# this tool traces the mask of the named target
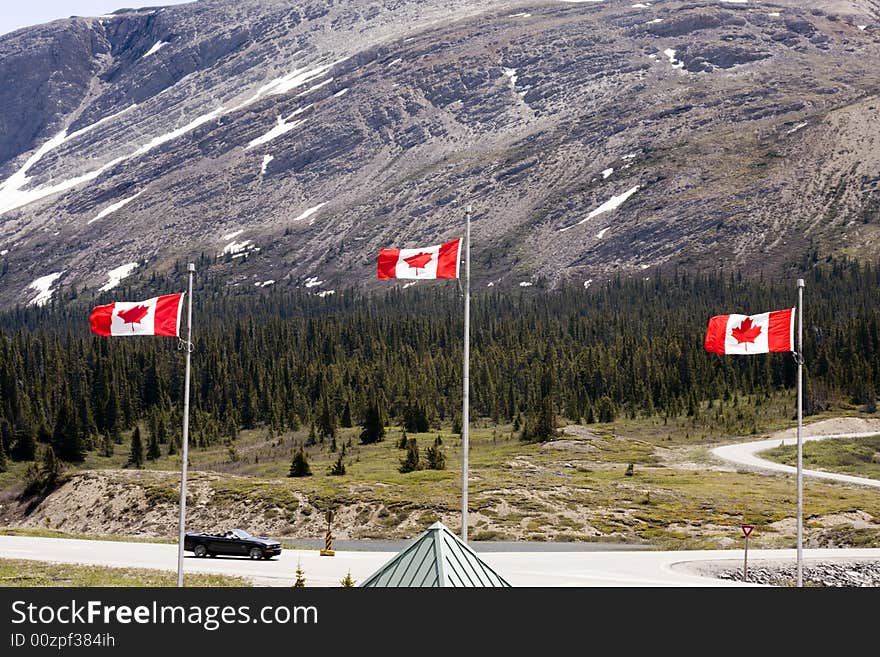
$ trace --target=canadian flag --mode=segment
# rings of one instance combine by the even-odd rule
[[[734,314],[715,316],[710,318],[704,344],[706,351],[721,354],[754,354],[772,352],[785,352],[794,351],[794,330],[795,308],[776,311],[749,316]]]
[[[156,297],[144,301],[126,302],[117,302],[95,307],[90,316],[91,329],[93,333],[103,336],[131,336],[136,335],[179,336],[181,311],[183,307],[184,292]]]
[[[458,278],[461,247],[461,238],[443,244],[415,249],[380,249],[378,260],[378,280],[395,278],[416,279]]]

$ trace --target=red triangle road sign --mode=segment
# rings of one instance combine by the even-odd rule
[[[748,524],[743,524],[742,523],[741,528],[745,537],[749,537],[750,534],[754,528],[754,525]]]

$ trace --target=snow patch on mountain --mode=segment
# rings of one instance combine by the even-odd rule
[[[87,224],[93,223],[120,209],[140,196],[144,192],[142,191],[121,200],[103,209],[92,219],[87,222]]]
[[[153,45],[141,58],[145,58],[159,51],[163,46],[168,45],[168,42],[160,40]]]
[[[39,294],[30,301],[28,305],[44,306],[50,300],[54,291],[51,286],[63,275],[63,271],[49,274],[34,280],[27,288],[37,290]]]
[[[221,255],[234,254],[239,254],[254,248],[253,242],[250,240],[244,240],[241,242],[236,242],[234,241],[226,245],[222,250]]]
[[[277,118],[277,125],[261,136],[251,140],[246,148],[248,150],[256,146],[264,144],[291,131],[306,121],[308,119],[302,119],[288,123],[279,115]]]
[[[683,69],[684,63],[676,59],[676,50],[670,48],[664,50],[663,53],[668,57],[670,62],[674,68]]]
[[[320,210],[324,206],[328,203],[323,202],[306,210],[301,214],[291,221],[297,222],[308,218]]]
[[[103,292],[108,291],[118,286],[121,281],[128,276],[138,267],[138,263],[132,262],[120,266],[107,272],[107,275],[109,279],[108,283],[98,289]]]
[[[560,232],[564,232],[574,227],[582,224],[597,216],[606,212],[612,211],[620,207],[627,199],[638,191],[641,186],[637,185],[617,196],[612,196],[609,200],[603,203],[588,214],[586,218],[575,224],[560,229]]]

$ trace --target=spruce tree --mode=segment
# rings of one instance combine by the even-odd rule
[[[144,464],[144,456],[140,430],[139,426],[136,425],[132,433],[130,451],[128,461],[126,465],[137,468],[142,468]]]
[[[11,456],[14,461],[32,461],[36,459],[36,448],[37,446],[33,431],[29,426],[22,426],[17,429],[16,434],[16,440],[12,450]]]
[[[442,441],[439,435],[435,439],[433,446],[429,446],[426,450],[425,458],[427,469],[438,470],[445,470],[445,457],[440,448]]]
[[[346,400],[346,404],[344,408],[340,423],[343,428],[350,428],[353,426],[351,414],[351,405],[350,400]]]
[[[365,414],[365,418],[362,427],[362,431],[360,435],[360,440],[362,444],[372,444],[384,440],[385,430],[380,409],[377,401],[373,400],[368,406]]]
[[[300,477],[309,476],[312,474],[307,459],[306,454],[301,446],[295,453],[292,460],[288,475],[288,477]]]
[[[404,426],[406,430],[415,433],[424,433],[429,431],[429,426],[426,409],[420,403],[412,404],[410,401],[404,411]]]
[[[614,422],[617,414],[617,410],[615,404],[607,395],[603,395],[599,400],[598,405],[598,421],[601,423],[607,423]]]
[[[114,452],[114,443],[108,431],[103,436],[101,444],[101,455],[108,458],[113,456]]]
[[[64,397],[60,403],[56,414],[53,432],[51,441],[57,457],[68,462],[79,462],[84,459],[85,453],[78,420],[72,409],[69,397]]]
[[[150,437],[148,441],[148,445],[146,455],[146,459],[153,461],[157,460],[161,455],[160,447],[158,439],[156,433],[151,433]]]
[[[7,471],[7,458],[5,450],[3,446],[3,442],[4,441],[0,440],[0,473]]]
[[[330,466],[329,473],[330,475],[337,476],[346,475],[346,468],[343,462],[341,454],[334,463]]]
[[[40,474],[45,488],[50,489],[54,487],[61,472],[61,464],[56,457],[54,450],[51,445],[47,445],[43,451],[43,456],[40,468]]]
[[[420,459],[418,446],[416,438],[410,438],[407,443],[407,449],[404,458],[400,460],[399,472],[406,473],[420,469]]]
[[[14,437],[12,428],[8,421],[3,417],[0,421],[0,442],[4,447],[7,454],[11,453],[13,447]]]
[[[324,397],[318,423],[318,430],[322,443],[325,438],[334,437],[336,436],[336,423],[335,418],[330,409],[329,403],[326,397]]]
[[[301,588],[305,586],[306,581],[304,576],[304,572],[301,565],[301,562],[298,561],[297,568],[295,572],[296,576],[295,584],[294,582],[293,587]]]

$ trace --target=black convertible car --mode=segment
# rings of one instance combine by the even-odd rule
[[[184,546],[185,551],[192,551],[196,557],[223,555],[248,556],[252,559],[269,559],[280,554],[282,550],[280,542],[270,539],[253,536],[241,529],[234,529],[221,534],[194,533],[186,532]]]

